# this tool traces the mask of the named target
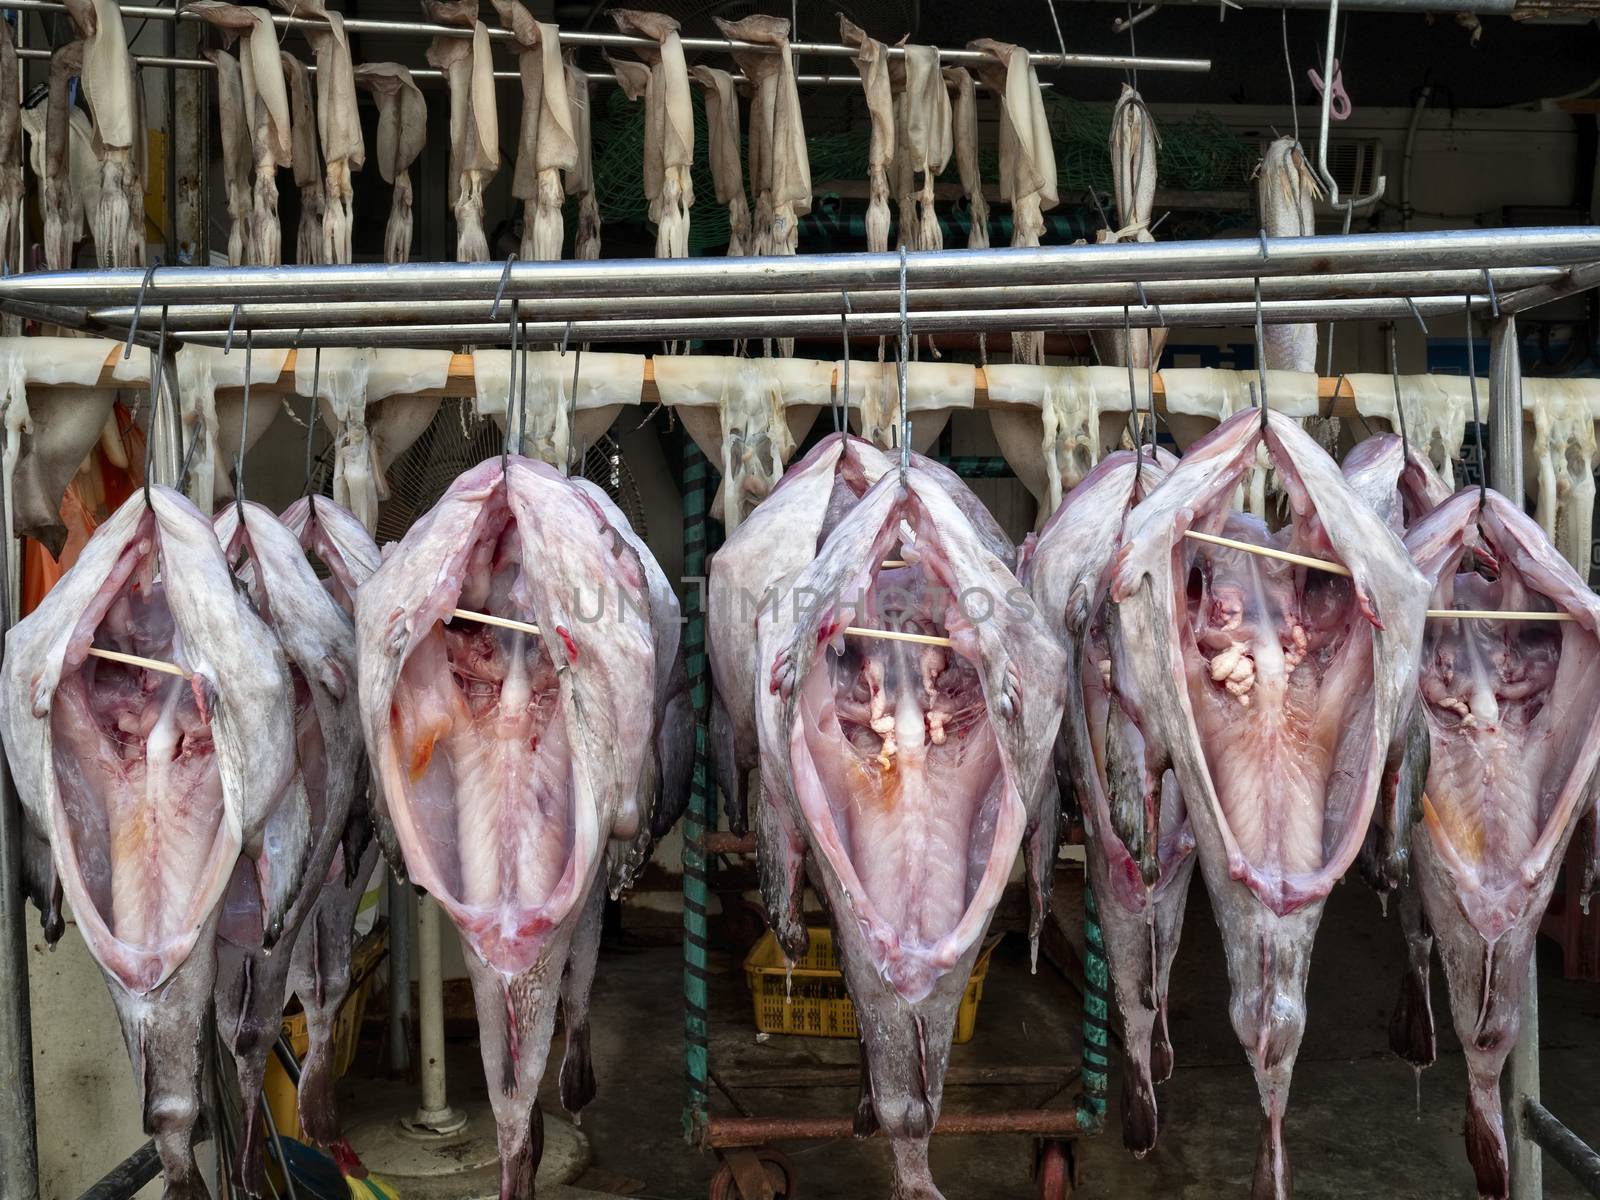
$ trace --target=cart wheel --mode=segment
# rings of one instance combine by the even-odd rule
[[[769,1147],[758,1147],[753,1149],[731,1149],[723,1152],[723,1160],[710,1181],[709,1200],[798,1200],[797,1173],[792,1163],[784,1154]]]
[[[1038,1200],[1068,1200],[1073,1190],[1072,1156],[1070,1143],[1055,1139],[1048,1139],[1041,1144],[1037,1166]]]

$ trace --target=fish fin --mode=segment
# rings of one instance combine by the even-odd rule
[[[731,719],[720,697],[713,694],[710,733],[714,769],[718,787],[723,792],[725,810],[730,830],[741,837],[749,830],[748,798],[748,772],[743,769],[738,760],[736,737]]]
[[[1152,1080],[1155,1084],[1165,1082],[1171,1078],[1174,1067],[1174,1055],[1168,1027],[1166,995],[1161,995],[1151,1035],[1150,1066]]]
[[[1436,1059],[1436,1040],[1427,975],[1408,967],[1402,975],[1399,995],[1389,1023],[1388,1032],[1391,1051],[1417,1068],[1430,1067]]]
[[[803,915],[805,843],[787,807],[780,798],[771,794],[763,782],[757,817],[761,888],[769,923],[782,949],[791,960],[800,960],[809,948],[809,936]]]
[[[1025,861],[1029,888],[1030,910],[1029,933],[1032,958],[1036,967],[1038,943],[1050,905],[1059,840],[1060,818],[1060,804],[1058,795],[1046,787],[1037,817],[1027,831]]]
[[[559,1094],[563,1108],[574,1116],[593,1100],[597,1090],[592,1060],[588,1017],[590,994],[597,964],[603,919],[605,896],[602,880],[597,880],[585,901],[568,952],[568,958],[560,985],[562,1017],[566,1028],[566,1044],[559,1075]]]
[[[522,1146],[515,1152],[501,1159],[500,1200],[531,1200],[535,1195],[535,1180],[543,1148],[543,1114],[536,1102],[532,1108],[527,1137]]]
[[[568,1024],[566,1030],[566,1045],[559,1076],[559,1092],[562,1105],[567,1112],[576,1115],[594,1099],[597,1090],[590,1047],[590,1033],[588,1021],[577,1024]]]
[[[674,826],[687,808],[691,786],[694,752],[694,719],[690,696],[686,686],[668,697],[656,738],[659,767],[658,791],[650,812],[649,828],[652,838],[658,841]],[[681,660],[674,672],[681,670]]]
[[[857,1104],[853,1120],[852,1136],[859,1138],[869,1138],[879,1131],[879,1124],[873,1102],[870,1065],[870,1061],[864,1041],[860,1041],[860,1084]]]
[[[47,841],[35,835],[24,825],[22,856],[22,864],[25,893],[40,913],[42,931],[48,945],[53,948],[64,932],[64,920],[62,914],[62,887]]]
[[[298,895],[311,847],[310,807],[302,776],[297,771],[290,785],[267,821],[261,837],[261,845],[252,855],[262,903],[263,945],[270,949],[283,933],[284,923]]]

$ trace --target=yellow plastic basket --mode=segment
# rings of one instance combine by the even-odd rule
[[[743,964],[752,998],[755,1025],[760,1032],[856,1039],[858,1033],[855,1011],[839,969],[831,929],[824,927],[809,928],[809,949],[791,969],[772,932],[768,931],[749,952]],[[1001,935],[990,937],[975,963],[958,1012],[954,1042],[965,1043],[972,1038],[990,956]]]

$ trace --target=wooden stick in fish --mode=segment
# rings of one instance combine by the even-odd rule
[[[88,655],[124,664],[173,675],[187,679],[191,677],[189,672],[174,664],[98,647],[90,647],[87,651]]]
[[[540,634],[539,626],[507,618],[455,608],[451,612],[452,616],[459,619],[536,635]]]
[[[1189,538],[1260,556],[1282,560],[1339,575],[1350,576],[1350,571],[1340,564],[1307,556],[1190,530],[1184,535]],[[1570,621],[1575,619],[1570,613],[1529,610],[1489,610],[1429,609],[1426,614],[1429,619],[1525,620],[1538,621]]]
[[[908,642],[925,645],[948,647],[952,645],[951,639],[946,637],[888,630],[883,630],[852,626],[844,629],[846,634],[879,639]]]

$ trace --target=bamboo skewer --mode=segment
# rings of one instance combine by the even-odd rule
[[[191,677],[191,673],[174,664],[107,649],[90,646],[87,651],[87,655],[176,676],[187,679]]]
[[[946,637],[888,630],[873,629],[851,626],[844,629],[844,634],[895,641],[899,641],[931,646],[952,647],[952,640]]]
[[[455,608],[451,610],[451,615],[459,619],[536,635],[540,635],[540,628],[535,625],[507,618]]]
[[[1255,555],[1286,561],[1329,573],[1349,577],[1351,573],[1349,569],[1338,563],[1205,533],[1189,530],[1184,537]],[[1428,619],[1524,620],[1531,621],[1571,621],[1575,619],[1571,613],[1530,610],[1493,610],[1429,609],[1426,613]]]

